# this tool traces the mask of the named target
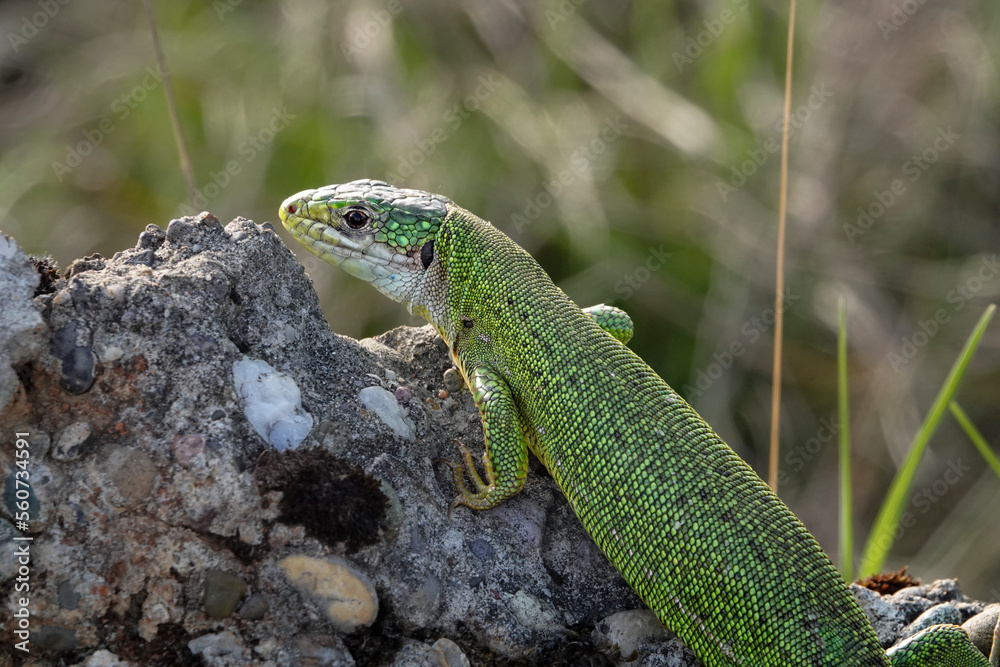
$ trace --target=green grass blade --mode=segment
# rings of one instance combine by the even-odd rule
[[[838,402],[840,425],[839,452],[840,470],[840,501],[839,548],[840,571],[846,581],[853,581],[853,523],[851,461],[850,446],[851,442],[849,418],[847,360],[846,305],[842,296],[838,305],[838,345],[837,349],[838,371]]]
[[[879,572],[894,541],[904,508],[909,498],[915,476],[924,451],[954,395],[968,365],[978,346],[996,307],[992,303],[986,310],[956,360],[913,441],[905,461],[896,474],[888,494],[879,511],[864,550],[859,573],[862,578]]]
[[[949,405],[950,410],[967,435],[996,474],[1000,478],[1000,461],[990,448],[987,442],[972,423],[962,408],[953,400]]]

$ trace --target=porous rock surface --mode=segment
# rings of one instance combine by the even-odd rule
[[[481,447],[482,430],[468,391],[458,388],[443,344],[430,328],[400,328],[361,342],[330,333],[307,275],[271,228],[239,217],[225,227],[209,214],[172,221],[166,230],[150,224],[131,250],[77,260],[62,275],[35,270],[13,240],[0,234],[0,515],[0,664],[51,665],[572,665],[697,665],[690,653],[640,612],[642,605],[591,542],[544,471],[536,464],[523,492],[491,512],[447,511],[455,492],[450,471],[439,459],[456,459],[452,437]],[[938,601],[905,597],[908,617],[871,592],[865,608],[896,632]],[[17,599],[30,596],[30,653],[18,651]],[[16,471],[30,473],[29,522],[18,526]],[[27,577],[15,557],[24,536],[32,537]],[[18,468],[18,439],[29,444],[26,464]],[[966,619],[977,609],[967,604],[959,609]],[[943,598],[961,599],[956,588]]]

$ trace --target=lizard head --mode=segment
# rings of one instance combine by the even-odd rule
[[[424,274],[434,258],[434,241],[453,203],[445,197],[415,190],[401,189],[377,180],[359,180],[348,183],[301,191],[282,202],[279,214],[283,226],[313,254],[354,276],[369,282],[391,299],[409,304]]]

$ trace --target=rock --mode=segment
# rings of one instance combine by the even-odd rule
[[[443,382],[445,390],[451,394],[458,393],[464,385],[464,380],[456,367],[449,367],[443,375]]]
[[[983,611],[965,622],[962,626],[969,634],[975,646],[985,655],[989,655],[994,642],[994,633],[1000,618],[1000,603],[994,603],[986,606]]]
[[[177,461],[181,465],[188,468],[198,456],[203,453],[205,446],[205,440],[201,435],[195,434],[189,434],[177,438],[172,444],[172,450]]]
[[[38,648],[46,651],[59,652],[67,652],[76,649],[78,645],[75,629],[64,627],[50,625],[46,625],[39,628],[35,631],[31,633],[30,642]]]
[[[264,361],[245,357],[233,364],[233,376],[236,390],[244,402],[244,414],[259,435],[267,442],[280,451],[297,447],[312,430],[313,417],[303,409],[300,390],[291,377],[279,372]]]
[[[224,571],[215,569],[210,569],[205,572],[203,603],[206,612],[211,618],[222,619],[227,618],[233,613],[246,591],[247,585],[240,577]]]
[[[55,459],[62,461],[69,461],[78,458],[81,448],[91,441],[93,431],[89,423],[82,421],[78,421],[70,425],[60,434],[51,452]]]
[[[240,608],[238,612],[239,616],[247,620],[255,621],[263,619],[269,610],[269,606],[266,595],[262,593],[252,593],[246,600]]]
[[[875,592],[855,584],[850,584],[850,589],[859,605],[865,613],[871,623],[882,646],[889,646],[893,645],[901,630],[906,624],[907,616],[902,609],[901,604],[906,604],[907,597],[882,596]],[[928,606],[920,606],[913,617],[925,610]]]
[[[58,594],[59,606],[63,609],[72,610],[77,608],[81,594],[75,591],[71,581],[65,580],[58,585]]]
[[[247,652],[236,635],[228,630],[218,633],[206,634],[188,642],[187,646],[191,653],[202,658],[206,665],[222,667],[239,666],[247,664],[248,659]]]
[[[552,632],[561,627],[559,615],[556,609],[549,603],[523,590],[515,592],[511,600],[510,606],[518,622],[524,627],[545,632]]]
[[[368,577],[344,559],[331,556],[323,559],[294,554],[281,560],[279,564],[288,579],[299,591],[319,604],[330,622],[340,632],[349,633],[372,624],[378,613],[378,599],[374,587]]]
[[[412,422],[408,417],[405,410],[394,395],[381,387],[371,386],[361,390],[358,395],[358,399],[365,408],[375,413],[384,424],[390,428],[395,435],[411,442],[415,440],[414,427]]]
[[[92,654],[83,662],[79,663],[74,667],[132,667],[133,663],[121,659],[113,653],[103,649],[99,649]]]
[[[298,637],[286,645],[281,652],[279,665],[294,664],[312,667],[354,667],[356,662],[341,640],[336,636],[311,634]]]
[[[953,624],[958,625],[962,623],[961,612],[953,605],[947,603],[934,606],[928,609],[902,630],[898,635],[900,639],[904,639],[913,635],[931,626],[941,624]]]
[[[70,321],[55,330],[52,339],[52,349],[54,356],[61,362],[61,374],[59,378],[59,384],[66,391],[72,394],[81,394],[89,390],[93,383],[95,375],[96,359],[91,346],[89,332],[81,328],[77,321]]]
[[[12,367],[34,357],[44,342],[45,324],[32,298],[41,278],[13,238],[0,232],[0,290],[3,306],[0,310],[0,411],[4,410],[14,397],[17,388],[21,386],[20,381]]]
[[[157,475],[157,469],[149,455],[141,450],[125,448],[117,448],[112,450],[106,461],[107,468],[110,472],[110,479],[116,489],[124,500],[125,505],[133,506],[142,502],[151,494]]]
[[[468,658],[458,645],[446,638],[442,638],[430,645],[409,641],[396,654],[391,667],[470,667],[470,662]]]
[[[639,657],[640,649],[649,644],[661,643],[674,636],[663,626],[652,611],[647,609],[638,609],[620,612],[610,615],[597,624],[592,634],[592,642],[612,660],[634,661]]]

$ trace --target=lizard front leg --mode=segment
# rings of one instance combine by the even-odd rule
[[[459,494],[452,503],[449,513],[460,505],[480,510],[494,507],[519,492],[524,486],[528,469],[528,446],[519,414],[507,383],[492,369],[477,365],[468,377],[473,399],[482,419],[485,447],[483,462],[485,475],[481,477],[474,464],[472,453],[464,443],[456,440],[462,459],[461,463],[446,461],[452,469],[454,482]],[[466,484],[466,474],[472,481],[476,491],[471,491]]]

